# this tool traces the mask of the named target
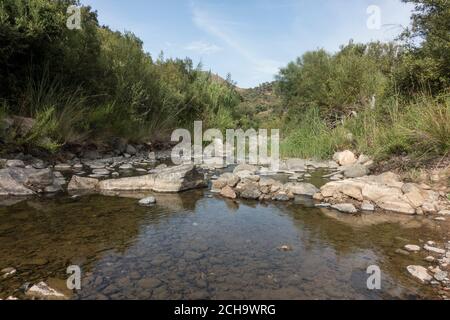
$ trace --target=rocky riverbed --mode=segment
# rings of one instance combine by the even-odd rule
[[[191,165],[174,166],[168,165],[168,152],[107,157],[75,158],[69,161],[52,164],[34,158],[1,160],[0,179],[0,203],[8,209],[30,203],[30,199],[40,197],[42,201],[69,197],[70,201],[84,201],[88,197],[114,196],[129,205],[135,199],[135,205],[152,210],[159,207],[174,213],[186,211],[182,195],[176,196],[179,192],[209,187],[211,192],[203,196],[206,201],[217,201],[222,198],[228,206],[238,205],[241,201],[249,201],[271,207],[274,212],[278,211],[280,205],[301,210],[307,207],[306,211],[325,216],[345,224],[351,221],[350,225],[360,227],[374,226],[384,223],[391,225],[406,221],[414,226],[414,221],[431,228],[438,228],[435,238],[428,230],[424,238],[398,240],[399,244],[392,248],[392,253],[410,262],[401,267],[409,278],[425,284],[437,297],[446,298],[448,288],[449,244],[446,239],[447,221],[450,207],[447,195],[449,190],[443,187],[435,188],[424,183],[406,183],[396,174],[389,172],[379,175],[370,175],[373,160],[362,155],[357,157],[349,151],[336,154],[332,161],[316,161],[297,159],[288,159],[282,162],[279,172],[271,172],[268,168],[248,165],[219,168],[206,165],[198,167]],[[64,299],[73,295],[56,291],[46,282],[45,278],[31,277],[37,280],[28,279],[24,298]],[[13,258],[10,263],[0,265],[3,279],[13,279],[20,268]],[[281,252],[296,252],[295,247],[287,241],[275,247]],[[0,291],[0,298],[15,299],[14,291],[2,296]],[[43,259],[42,266],[49,265],[49,259]],[[5,228],[14,234],[14,228],[9,229],[7,223]],[[256,228],[259,221],[254,221]]]

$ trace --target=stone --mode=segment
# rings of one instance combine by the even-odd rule
[[[235,173],[235,174],[240,180],[245,179],[253,177],[258,177],[260,176],[256,176],[252,171],[246,170],[242,170]]]
[[[227,186],[227,182],[224,180],[219,179],[217,180],[212,181],[212,185],[211,192],[216,193],[220,193],[222,189],[226,187]]]
[[[25,165],[23,161],[21,160],[7,160],[5,166],[7,168],[25,168]]]
[[[347,151],[339,152],[335,153],[333,157],[334,162],[335,161],[342,166],[347,166],[355,164],[357,161],[357,159],[353,152],[346,150]]]
[[[356,164],[351,166],[344,170],[344,176],[347,178],[356,178],[363,177],[369,174],[369,170],[368,167],[360,164]]]
[[[129,144],[126,146],[126,150],[125,153],[126,153],[133,156],[134,155],[136,155],[137,151],[135,147],[133,145]]]
[[[300,159],[287,159],[286,162],[286,166],[289,171],[296,172],[305,172],[306,170],[306,160]]]
[[[108,192],[115,191],[152,191],[155,184],[155,175],[142,175],[144,176],[133,177],[129,177],[117,179],[110,179],[104,180],[99,182],[98,187],[99,190]]]
[[[362,188],[362,194],[364,198],[365,199],[376,203],[378,200],[384,197],[402,197],[403,195],[402,191],[400,189],[386,186],[385,185],[377,184],[372,184],[366,183]]]
[[[274,195],[272,199],[276,201],[285,202],[290,200],[290,198],[288,194],[285,192],[282,191],[278,192],[278,193]]]
[[[348,196],[359,201],[363,201],[364,199],[361,188],[355,185],[349,184],[345,184],[340,188],[340,192],[347,196]]]
[[[377,206],[386,211],[390,211],[393,212],[406,214],[413,215],[417,212],[416,211],[403,197],[389,196],[384,196],[376,201]]]
[[[438,248],[431,246],[430,247],[427,243],[424,247],[424,249],[430,252],[431,252],[438,254],[443,255],[447,252],[443,249]]]
[[[102,158],[101,157],[100,153],[96,150],[88,150],[83,153],[84,158],[91,160],[96,160],[100,158]]]
[[[26,295],[35,298],[45,300],[66,300],[67,298],[65,295],[51,288],[44,282],[41,282],[35,285],[34,285],[26,291]]]
[[[408,266],[407,269],[408,272],[414,277],[424,283],[432,281],[433,277],[430,275],[428,273],[427,269],[421,266]]]
[[[436,280],[441,282],[447,279],[448,275],[448,272],[443,271],[439,271],[434,274],[434,277]]]
[[[119,169],[120,170],[132,170],[135,168],[130,164],[124,164],[120,166]]]
[[[221,175],[218,180],[222,180],[222,181],[226,182],[227,185],[233,188],[240,182],[240,177],[232,173],[225,173]]]
[[[293,249],[291,245],[283,245],[277,248],[279,251],[286,252],[293,251]]]
[[[147,197],[145,198],[144,198],[139,201],[139,205],[146,206],[152,205],[156,203],[156,201],[155,197]]]
[[[247,164],[241,164],[237,166],[236,167],[233,172],[235,175],[242,171],[248,171],[252,173],[254,176],[258,170],[259,169],[255,166]]]
[[[361,206],[361,210],[366,211],[375,211],[375,206],[371,203],[370,202],[365,200],[365,202],[364,200]]]
[[[63,172],[71,171],[72,170],[72,166],[69,164],[58,164],[54,166],[54,170],[58,171]]]
[[[410,254],[409,252],[401,249],[397,249],[395,252],[398,254],[406,256],[409,256]]]
[[[74,175],[71,179],[67,188],[69,192],[78,191],[88,191],[92,192],[94,191],[98,191],[99,185],[99,181],[98,179],[82,177]]]
[[[93,174],[101,176],[108,176],[110,175],[110,171],[106,169],[94,169],[92,172]]]
[[[237,188],[239,191],[241,197],[245,199],[258,200],[261,195],[262,194],[258,188],[258,184],[254,182],[240,182],[242,183],[238,184]]]
[[[5,279],[17,273],[17,270],[15,268],[9,267],[7,268],[5,268],[0,271],[0,274],[1,272],[3,278]]]
[[[410,252],[417,252],[421,251],[421,247],[416,245],[405,245],[405,249]]]
[[[312,197],[321,190],[318,189],[318,188],[311,184],[307,183],[287,183],[284,187],[287,191],[292,193],[295,195],[307,196]]]
[[[358,212],[358,211],[354,205],[352,204],[335,204],[337,205],[332,205],[331,208],[337,210],[341,212],[346,213],[354,214]]]
[[[443,216],[447,215],[450,215],[450,210],[442,210],[437,213],[440,215],[445,215]]]
[[[146,278],[138,281],[138,286],[144,289],[152,289],[160,287],[162,284],[162,283],[159,279],[153,278]]]
[[[17,175],[10,169],[17,168],[15,167],[7,169],[0,169],[0,196],[24,196],[33,195],[34,193],[32,190],[24,186],[23,183],[25,179],[23,175]]]
[[[220,195],[226,198],[232,199],[236,199],[237,197],[236,192],[228,185],[227,185],[221,190]]]
[[[433,256],[429,256],[424,259],[424,260],[430,263],[432,263],[436,260]]]
[[[183,165],[172,167],[165,169],[161,170],[161,172],[155,175],[154,180],[154,185],[152,189],[156,192],[164,192],[173,193],[180,192],[193,189],[202,188],[207,186],[204,175],[199,172],[194,165],[189,164],[187,165]]]

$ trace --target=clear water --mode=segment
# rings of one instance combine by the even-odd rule
[[[20,288],[26,283],[45,281],[55,288],[63,290],[67,276],[66,269],[69,265],[79,265],[82,269],[82,289],[72,294],[71,299],[412,299],[437,297],[430,287],[418,283],[407,274],[406,266],[416,263],[423,264],[423,255],[402,256],[394,252],[406,244],[446,238],[448,229],[430,220],[396,215],[367,215],[355,217],[311,207],[311,200],[298,198],[296,202],[262,204],[257,202],[231,201],[209,196],[206,191],[194,191],[175,195],[157,195],[158,204],[152,207],[139,207],[136,199],[99,196],[88,196],[75,200],[67,196],[47,199],[30,199],[0,207],[0,268],[15,267],[18,273],[8,279],[0,279],[0,298],[11,296],[24,297]],[[382,271],[382,291],[367,290],[367,266],[379,265]],[[290,245],[293,251],[283,252],[277,249],[283,245]]]

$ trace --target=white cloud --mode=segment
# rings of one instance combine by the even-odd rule
[[[262,58],[254,54],[250,49],[243,45],[230,34],[232,34],[227,28],[228,26],[237,24],[229,22],[223,25],[219,23],[224,20],[212,18],[208,12],[197,7],[193,6],[193,21],[196,26],[205,32],[214,36],[229,46],[250,63],[253,67],[254,71],[263,74],[275,75],[283,64],[281,62],[270,59]]]
[[[185,47],[186,50],[193,51],[202,54],[213,54],[219,52],[223,50],[222,48],[216,45],[201,41],[194,41]]]

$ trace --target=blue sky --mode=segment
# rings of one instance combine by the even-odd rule
[[[272,80],[279,69],[306,51],[322,48],[332,52],[352,39],[358,42],[366,42],[372,40],[388,41],[394,39],[409,22],[412,7],[406,5],[399,0],[200,0],[80,0],[83,4],[91,6],[98,11],[100,23],[120,31],[131,31],[144,41],[145,50],[156,57],[163,50],[166,57],[192,58],[195,63],[202,62],[204,69],[213,71],[224,77],[229,73],[239,86],[246,88],[256,86],[263,82]],[[381,29],[369,29],[366,24],[371,15],[367,10],[372,4],[380,7]]]

